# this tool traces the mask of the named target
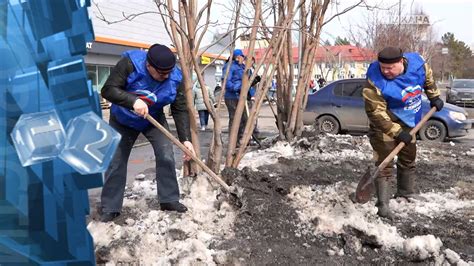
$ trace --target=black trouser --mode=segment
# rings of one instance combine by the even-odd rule
[[[208,124],[209,114],[208,110],[199,110],[198,112],[200,120],[200,123],[201,127],[207,127]]]
[[[120,212],[122,207],[127,174],[127,164],[133,146],[139,134],[142,133],[152,145],[155,156],[157,189],[160,203],[179,201],[179,189],[176,177],[173,147],[170,141],[155,127],[151,126],[142,132],[133,129],[125,126],[116,121],[114,115],[111,115],[109,124],[122,136],[121,140],[108,169],[105,174],[105,179],[101,197],[101,207],[103,212]],[[154,118],[167,129],[169,129],[165,116],[162,112]]]
[[[229,116],[228,127],[229,135],[230,133],[237,106],[239,100],[237,99],[225,99],[225,104],[226,104]],[[240,140],[243,134],[248,117],[247,118],[247,113],[244,109],[240,123],[238,134],[238,140]],[[259,132],[257,126],[257,122],[256,124],[253,131],[253,132],[256,137],[258,137]],[[248,106],[249,110],[247,111],[250,111],[252,104],[249,100],[248,102]]]
[[[232,122],[233,122],[237,106],[239,99],[225,99],[225,103],[228,111],[229,117],[228,126],[228,128],[229,136],[231,131],[232,126]],[[247,120],[247,116],[245,112],[244,112],[240,121],[240,123],[238,133],[238,140],[240,140],[243,134],[244,128],[245,130],[245,125]]]

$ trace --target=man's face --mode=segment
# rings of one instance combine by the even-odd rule
[[[154,79],[157,81],[163,81],[168,78],[171,71],[163,72],[156,69],[147,62],[146,65],[148,71],[153,78]]]
[[[244,61],[244,57],[242,56],[237,56],[236,59],[239,64],[242,64]]]
[[[394,79],[403,73],[404,69],[403,60],[402,58],[399,62],[387,64],[388,63],[380,63],[379,62],[381,71],[384,77],[391,80],[392,79]]]

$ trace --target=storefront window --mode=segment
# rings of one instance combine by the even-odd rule
[[[109,75],[111,70],[111,66],[88,65],[87,66],[87,73],[88,77],[92,82],[92,88],[100,93],[101,90],[107,79]]]
[[[110,73],[110,67],[106,66],[98,66],[98,90],[100,91],[105,83]]]

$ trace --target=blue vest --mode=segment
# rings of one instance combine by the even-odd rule
[[[135,70],[128,76],[127,81],[126,91],[137,95],[149,105],[149,114],[153,116],[162,111],[162,107],[175,101],[177,89],[182,79],[182,74],[180,69],[175,66],[167,79],[161,82],[153,79],[146,69],[146,52],[139,50],[131,50],[123,53],[122,56],[130,58]],[[130,110],[124,107],[112,103],[111,112],[119,123],[139,131],[143,131],[151,125],[147,120],[135,114]]]
[[[423,87],[424,87],[426,74],[424,67],[425,62],[419,54],[415,53],[407,53],[403,55],[408,61],[406,72],[392,80],[387,79],[381,74],[380,65],[378,61],[371,63],[367,72],[367,79],[371,81],[377,88],[381,90],[383,98],[386,100],[389,110],[403,122],[408,126],[413,128],[421,120],[422,114],[421,108]]]

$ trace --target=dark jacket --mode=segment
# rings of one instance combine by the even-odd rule
[[[133,105],[138,98],[138,95],[130,93],[125,90],[127,86],[127,79],[130,74],[134,72],[134,67],[130,59],[123,57],[112,70],[110,75],[104,85],[101,92],[102,97],[115,104],[131,109],[133,109]],[[184,92],[184,85],[182,82],[177,90],[176,100],[171,105],[171,109],[180,141],[191,140],[189,126],[189,118],[186,105],[186,100]]]

